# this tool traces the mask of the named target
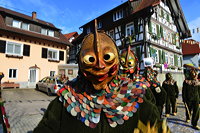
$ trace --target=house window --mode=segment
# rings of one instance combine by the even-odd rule
[[[109,31],[109,35],[113,40],[114,38],[114,30],[110,30],[112,31]]]
[[[99,21],[97,27],[98,29],[102,28],[102,23],[103,22]]]
[[[9,69],[9,78],[15,79],[16,77],[17,79],[17,69]]]
[[[54,77],[55,75],[55,71],[50,71],[50,76]]]
[[[6,45],[6,54],[15,55],[22,56],[22,52],[23,44],[13,42],[9,42],[9,40]]]
[[[29,30],[29,24],[25,23],[22,23],[21,28],[25,30]]]
[[[170,65],[174,65],[174,56],[175,55],[171,54],[169,56],[169,63]]]
[[[47,29],[41,28],[41,34],[47,35]]]
[[[120,10],[116,12],[113,14],[113,21],[116,21],[122,18],[123,18],[123,10]]]
[[[121,26],[117,26],[119,27],[115,27],[115,42],[117,46],[120,46],[121,44],[121,37],[120,39],[121,31]]]
[[[59,58],[58,53],[60,53],[56,50],[48,49],[48,59],[53,60],[58,60],[58,56]]]
[[[91,31],[90,28],[91,27],[87,27],[86,31],[88,35]]]
[[[152,33],[155,34],[156,34],[157,30],[156,29],[156,24],[152,23]]]
[[[134,34],[134,27],[133,23],[129,23],[131,24],[127,24],[126,27],[126,36],[130,36],[130,35]]]
[[[54,31],[50,30],[49,29],[48,34],[49,36],[54,37]]]
[[[157,49],[153,49],[153,53],[152,56],[154,60],[155,63],[159,63],[159,57],[158,50]]]
[[[165,61],[168,65],[169,62],[168,57],[168,53],[165,53]]]
[[[22,27],[21,26],[21,22],[16,20],[13,20],[13,22],[12,26],[18,28]]]

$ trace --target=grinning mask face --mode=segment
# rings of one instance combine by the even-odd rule
[[[86,78],[88,80],[93,84],[94,89],[98,90],[105,89],[109,83],[117,73],[118,72],[119,62],[118,52],[115,44],[111,38],[104,33],[101,33],[97,32],[94,34],[90,34],[84,38],[80,52],[79,61],[79,66],[80,70]]]
[[[122,52],[120,59],[121,57],[120,61],[121,59],[121,65],[120,69],[121,69],[129,73],[134,73],[136,69],[137,65],[137,59],[134,54],[130,49],[130,45],[128,48],[128,50]]]

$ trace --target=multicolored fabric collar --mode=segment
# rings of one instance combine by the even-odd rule
[[[147,80],[153,88],[154,86],[155,88],[160,86],[160,83],[154,75],[155,75],[155,73],[153,69],[149,69],[146,71],[146,75],[145,76]]]
[[[128,120],[131,116],[132,117],[139,107],[139,103],[143,103],[143,96],[147,87],[148,84],[146,84],[145,79],[139,75],[134,75],[134,79],[126,78],[118,76],[114,78],[107,89],[101,91],[100,93],[89,95],[85,92],[81,93],[77,93],[76,89],[81,89],[79,88],[72,88],[70,85],[66,86],[60,90],[59,91],[63,103],[69,113],[73,116],[75,116],[80,120],[87,126],[94,128],[96,127],[100,120],[100,116],[101,112],[104,112],[106,116],[111,127],[116,127],[118,123],[120,125],[124,123],[124,120]]]

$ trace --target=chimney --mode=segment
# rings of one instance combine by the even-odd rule
[[[34,19],[35,20],[37,16],[37,14],[34,10],[32,13],[32,19]]]

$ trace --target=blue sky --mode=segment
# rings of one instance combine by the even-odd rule
[[[62,33],[66,34],[67,33],[76,31],[80,33],[79,27],[100,15],[119,5],[123,2],[128,1],[126,0],[0,0],[0,6],[14,10],[30,16],[32,11],[36,11],[37,13],[37,18],[41,19],[45,21],[53,23],[58,28],[62,29]],[[180,0],[183,11],[186,19],[190,28],[191,29],[195,28],[200,27],[200,10],[200,0]],[[193,38],[198,40],[199,42],[200,40],[200,32],[199,34],[195,34],[194,33]]]

